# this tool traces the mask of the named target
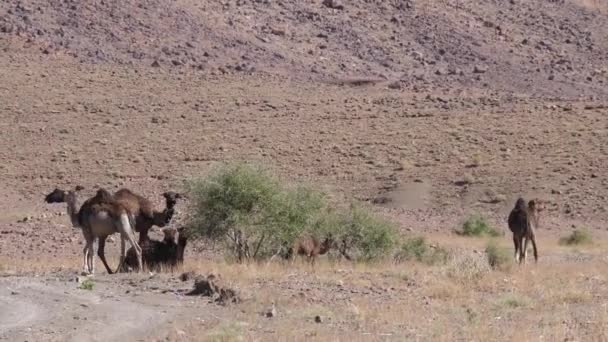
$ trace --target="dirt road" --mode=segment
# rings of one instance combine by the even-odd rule
[[[173,321],[190,311],[183,297],[170,292],[158,294],[158,281],[147,277],[136,279],[118,276],[112,277],[101,275],[94,277],[94,290],[79,289],[76,275],[63,274],[43,277],[9,276],[0,278],[0,339],[10,341],[125,341],[148,340],[149,336],[155,336],[168,329]],[[149,287],[157,289],[149,291]]]

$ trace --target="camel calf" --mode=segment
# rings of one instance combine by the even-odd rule
[[[309,262],[313,265],[315,264],[315,260],[317,256],[325,254],[334,246],[334,242],[332,238],[328,237],[322,241],[314,237],[304,237],[296,240],[292,246],[288,251],[287,258],[294,260],[297,254],[298,255],[306,256]]]

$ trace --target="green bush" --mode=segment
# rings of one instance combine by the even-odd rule
[[[85,280],[81,282],[78,288],[80,289],[87,290],[92,290],[94,287],[95,282],[91,279],[85,279]]]
[[[191,180],[188,184],[190,195],[193,201],[193,214],[189,225],[191,234],[195,237],[202,237],[217,241],[228,241],[233,252],[239,261],[249,258],[262,258],[279,252],[304,233],[310,227],[315,225],[323,210],[327,206],[324,194],[301,187],[294,189],[285,189],[277,179],[262,169],[242,163],[237,163],[221,167],[206,178]]]
[[[492,227],[490,225],[485,218],[479,215],[474,215],[465,221],[462,227],[462,230],[456,232],[460,235],[467,236],[478,236],[476,237],[485,236],[496,237],[500,235],[500,233]]]
[[[425,263],[430,265],[439,264],[445,264],[447,261],[448,253],[445,249],[438,247],[432,247],[428,245],[423,237],[414,237],[416,238],[411,238],[402,243],[400,247],[397,251],[394,257],[395,261],[398,262],[408,261],[412,260]]]
[[[296,187],[286,187],[267,172],[257,167],[241,163],[237,163],[221,167],[213,172],[207,177],[190,180],[187,184],[192,204],[192,212],[190,216],[189,229],[193,237],[205,238],[215,241],[227,242],[238,262],[249,258],[262,259],[275,255],[284,255],[296,239],[304,235],[312,236],[321,239],[331,236],[336,241],[344,255],[353,252],[358,258],[372,259],[385,254],[392,248],[396,235],[394,227],[388,222],[373,215],[369,211],[357,206],[351,206],[350,210],[338,210],[332,209],[324,193],[300,186]]]
[[[584,229],[576,229],[569,235],[565,237],[560,238],[559,242],[561,245],[565,245],[570,246],[577,245],[592,244],[593,238],[591,234],[588,230]]]
[[[501,270],[505,271],[511,269],[513,257],[509,249],[503,247],[499,247],[495,242],[491,241],[486,247],[485,251],[488,262],[491,268],[495,270]]]
[[[397,239],[397,235],[396,230],[392,223],[382,218],[375,216],[367,209],[358,205],[352,204],[347,212],[342,214],[338,226],[334,235],[341,244],[341,252],[348,255],[352,258],[365,261],[373,260],[386,255],[394,246]]]

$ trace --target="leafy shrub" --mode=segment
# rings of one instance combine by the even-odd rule
[[[375,216],[368,210],[358,205],[353,204],[339,219],[335,235],[341,243],[341,252],[346,255],[355,255],[355,258],[361,260],[371,260],[376,259],[385,255],[393,248],[397,239],[397,235],[396,230],[392,223],[382,218]]]
[[[476,237],[485,236],[496,237],[500,235],[500,233],[492,227],[490,225],[486,220],[486,219],[479,215],[474,215],[465,221],[462,227],[462,230],[456,232],[460,235],[467,236],[478,236]]]
[[[296,239],[306,234],[321,239],[330,236],[339,243],[341,252],[345,255],[351,252],[357,253],[359,258],[370,259],[383,255],[392,248],[396,235],[394,227],[388,222],[373,215],[369,211],[357,206],[351,206],[350,210],[335,210],[330,207],[325,194],[305,187],[286,187],[264,170],[244,163],[237,163],[221,167],[207,177],[195,179],[188,182],[188,188],[192,202],[192,212],[189,228],[192,236],[227,242],[233,254],[239,262],[249,258],[262,259],[275,255],[284,255]]]
[[[400,262],[411,260],[413,260],[431,265],[436,264],[443,264],[447,261],[448,253],[445,249],[438,247],[434,248],[428,245],[423,237],[416,237],[405,240],[395,254],[395,261]]]
[[[195,237],[202,237],[218,241],[228,241],[232,250],[239,261],[249,258],[262,258],[278,252],[290,244],[309,227],[314,225],[326,203],[324,194],[301,187],[294,189],[285,189],[278,180],[259,168],[242,163],[237,163],[222,167],[206,178],[189,181],[189,191],[193,200],[193,215],[189,225],[191,234]]]
[[[575,229],[570,235],[560,238],[559,242],[561,245],[565,245],[569,246],[578,245],[591,244],[593,240],[591,233],[585,229]]]
[[[485,250],[486,256],[489,264],[492,269],[497,270],[508,270],[512,265],[512,255],[508,248],[500,247],[494,242],[489,242]]]

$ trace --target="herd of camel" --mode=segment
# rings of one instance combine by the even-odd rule
[[[189,234],[185,228],[163,228],[164,237],[163,242],[149,239],[148,233],[152,226],[165,227],[170,223],[174,214],[177,200],[184,197],[178,193],[170,191],[163,194],[166,205],[164,211],[157,211],[150,200],[125,188],[118,190],[113,194],[102,188],[98,189],[95,195],[87,200],[78,208],[77,203],[77,192],[83,189],[80,185],[73,190],[66,191],[56,188],[44,198],[47,203],[66,203],[68,214],[74,227],[82,230],[85,239],[83,271],[88,274],[93,274],[95,270],[94,254],[96,241],[98,246],[97,253],[109,274],[116,272],[138,271],[143,270],[144,265],[150,269],[157,270],[164,266],[174,267],[183,262],[183,257]],[[516,259],[520,264],[526,262],[528,243],[532,244],[535,260],[538,261],[538,255],[535,231],[539,224],[540,213],[544,208],[543,202],[537,199],[526,202],[521,196],[516,202],[508,217],[508,226],[512,233]],[[309,261],[314,262],[316,256],[327,253],[335,244],[331,238],[320,241],[315,238],[299,239],[289,250],[288,254],[292,256],[299,255],[307,256]],[[105,257],[105,244],[107,237],[119,232],[121,240],[121,252],[119,264],[115,272],[110,268]],[[127,240],[132,247],[127,251],[126,246]],[[139,239],[135,240],[135,232],[139,232]]]
[[[97,253],[109,274],[130,269],[138,271],[143,269],[145,262],[150,269],[164,265],[174,266],[183,261],[183,254],[188,239],[187,232],[182,228],[163,228],[164,241],[151,240],[148,235],[149,230],[154,226],[164,227],[169,224],[175,212],[175,205],[182,196],[175,192],[170,191],[163,194],[166,204],[164,211],[156,211],[151,201],[125,188],[119,190],[112,194],[101,187],[94,196],[88,199],[78,208],[77,201],[77,192],[83,189],[80,185],[73,190],[65,191],[56,188],[44,198],[47,203],[66,203],[68,214],[74,227],[82,230],[85,240],[83,269],[85,273],[91,274],[95,272],[94,256],[95,252],[95,242],[99,243]],[[114,272],[109,266],[105,257],[105,245],[107,237],[119,232],[121,240],[121,254],[118,268]],[[126,247],[127,240],[131,246],[127,253]],[[135,232],[139,232],[139,240],[135,240]]]

